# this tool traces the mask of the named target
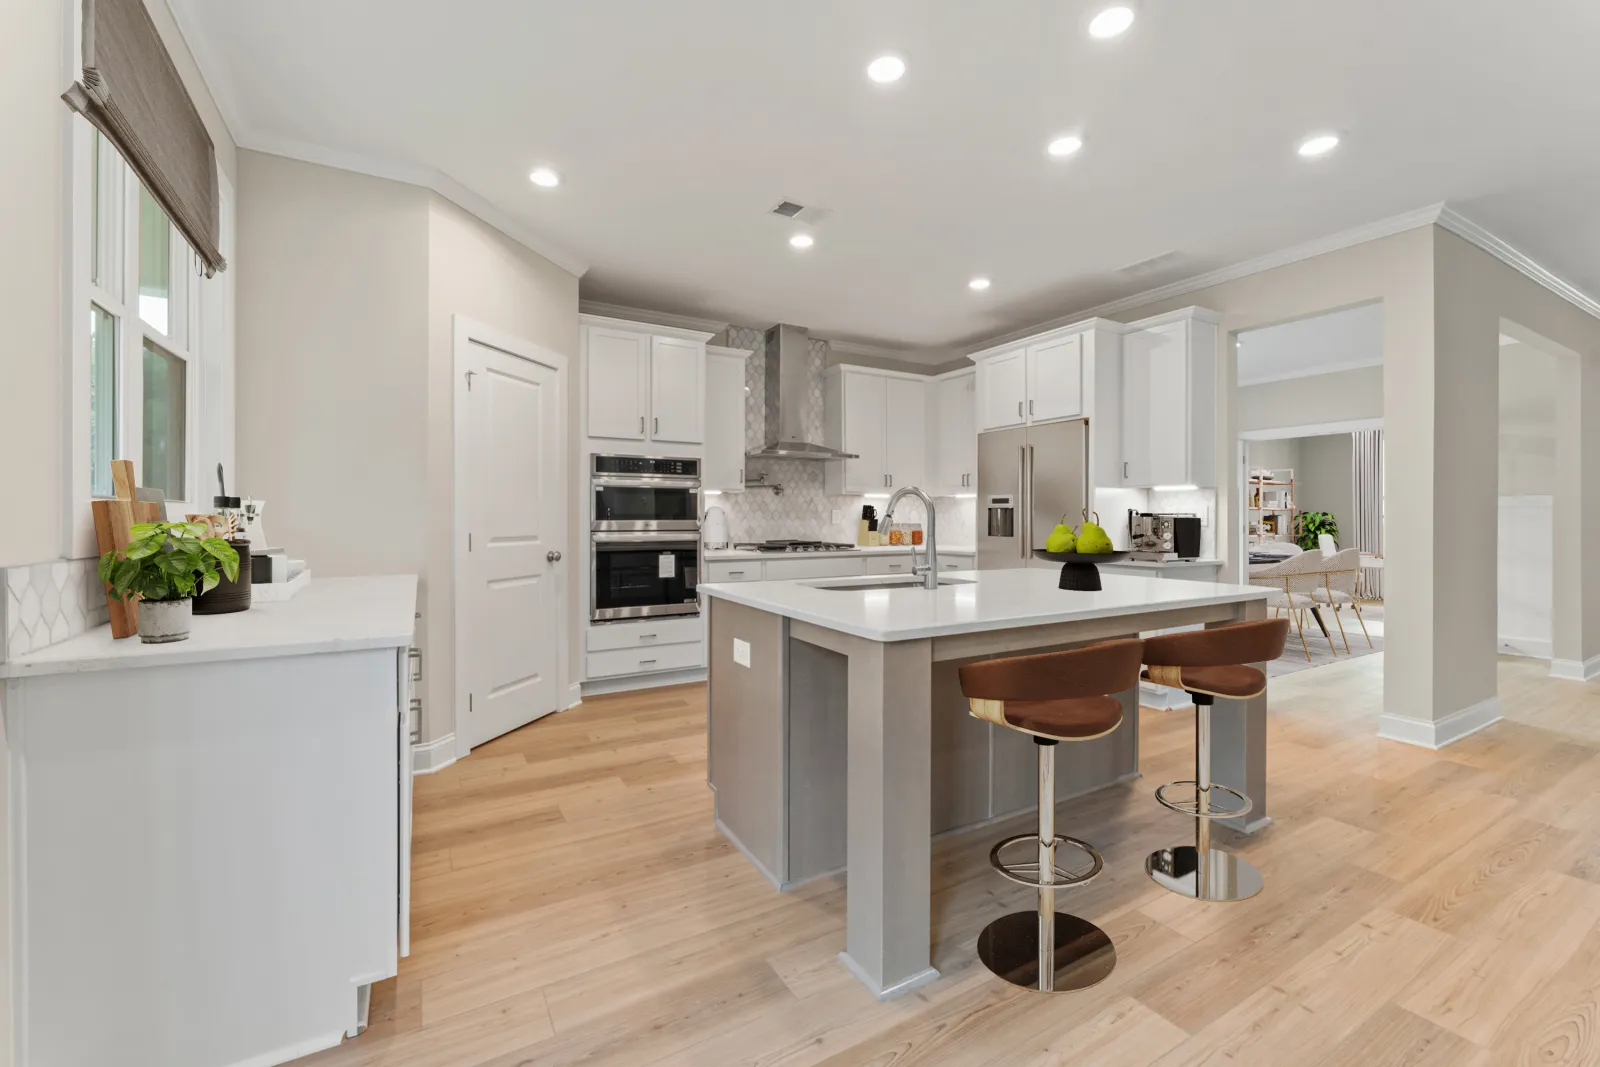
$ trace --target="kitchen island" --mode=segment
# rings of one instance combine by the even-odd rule
[[[1055,569],[1012,569],[943,573],[935,591],[898,576],[702,584],[709,611],[709,770],[718,827],[779,890],[843,870],[849,879],[844,964],[878,997],[895,996],[938,977],[931,964],[930,837],[1035,808],[1034,749],[1028,737],[968,717],[956,673],[965,661],[1055,649],[1177,626],[1213,625],[1264,617],[1266,589],[1105,573],[1101,592],[1060,591]],[[1248,833],[1268,823],[1265,772],[1265,696],[1248,701],[1219,701],[1213,727],[1213,775],[1254,799],[1248,823],[1228,823]],[[1124,723],[1104,738],[1062,747],[1058,755],[1057,800],[1092,791],[1138,775],[1137,696],[1123,692]]]

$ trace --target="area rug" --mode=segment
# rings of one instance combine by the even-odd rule
[[[1342,611],[1344,630],[1343,637],[1332,611],[1323,608],[1322,615],[1332,635],[1332,647],[1309,613],[1305,617],[1305,645],[1311,655],[1309,661],[1299,636],[1292,622],[1283,656],[1267,665],[1269,677],[1277,677],[1377,653],[1383,650],[1383,606],[1381,602],[1363,602],[1362,611],[1371,640],[1371,648],[1352,609],[1347,608]],[[1345,649],[1346,638],[1349,644],[1349,653]]]

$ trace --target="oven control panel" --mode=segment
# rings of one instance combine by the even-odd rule
[[[695,458],[669,458],[605,455],[593,455],[593,475],[668,476],[698,478],[700,474],[700,460]]]

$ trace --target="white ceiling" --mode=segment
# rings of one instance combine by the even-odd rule
[[[1381,304],[1372,304],[1266,328],[1242,332],[1238,336],[1238,385],[1243,386],[1382,365],[1383,360],[1383,309]]]
[[[631,0],[274,0],[270,3],[170,0],[242,145],[347,160],[381,171],[434,168],[592,268],[581,283],[585,298],[757,324],[793,321],[821,336],[924,349],[954,347],[1444,200],[1591,293],[1600,282],[1600,97],[1594,75],[1600,4],[1570,0],[1143,0],[1135,28],[1113,42],[1090,41],[1082,27],[1099,0],[806,0]],[[794,226],[766,213],[782,197],[825,210],[812,250],[796,254],[785,241]],[[892,87],[867,81],[865,63],[888,49],[905,55],[910,71]],[[1332,156],[1308,163],[1294,152],[1305,133],[1339,129],[1345,142]],[[1042,148],[1055,133],[1081,129],[1087,145],[1076,158],[1048,160]],[[538,163],[562,172],[559,190],[535,190],[526,175]],[[1118,268],[1175,251],[1163,269],[1130,277]],[[994,279],[987,293],[970,293],[965,282],[979,272]]]

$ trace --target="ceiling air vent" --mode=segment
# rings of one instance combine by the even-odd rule
[[[779,216],[792,219],[798,215],[804,210],[804,206],[790,201],[784,200],[772,209],[772,213]]]
[[[1170,268],[1181,258],[1181,253],[1175,250],[1170,250],[1144,260],[1118,268],[1116,272],[1123,275],[1136,277],[1150,274]]]

